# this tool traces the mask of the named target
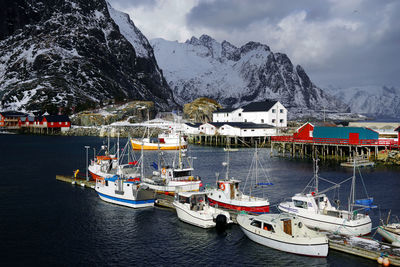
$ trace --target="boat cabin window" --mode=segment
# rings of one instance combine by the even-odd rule
[[[255,227],[260,228],[261,228],[261,223],[262,225],[261,221],[255,220],[253,220],[250,224]]]
[[[190,202],[189,198],[183,196],[179,196],[179,203],[185,204],[185,203],[189,204]]]
[[[192,173],[188,170],[189,171],[174,171],[174,175],[175,179],[177,177],[181,177],[190,176],[191,174]]]
[[[307,202],[298,200],[294,200],[293,203],[294,201],[294,205],[295,207],[307,209]]]
[[[275,232],[273,226],[271,224],[265,223],[264,224],[263,229],[267,231]]]

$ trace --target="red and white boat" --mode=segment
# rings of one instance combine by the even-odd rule
[[[216,184],[217,188],[210,189],[206,189],[210,205],[226,208],[232,210],[243,211],[255,213],[268,213],[270,204],[268,199],[263,197],[255,196],[250,193],[248,195],[243,193],[239,189],[239,185],[240,181],[233,179],[228,179],[229,167],[229,151],[228,149],[227,156],[228,159],[226,164],[227,168],[225,180],[217,180]],[[258,162],[257,147],[251,166],[257,170],[255,173],[256,177],[255,177],[254,181],[246,181],[250,178],[248,174],[245,184],[248,184],[252,193],[252,187],[262,187],[265,185],[273,185],[270,182],[266,183],[259,183],[257,171],[264,169],[257,167]],[[249,172],[253,172],[251,167]]]
[[[225,208],[233,210],[243,211],[255,213],[269,213],[269,200],[264,198],[257,197],[243,194],[239,189],[239,185],[240,181],[230,179],[232,180],[221,180],[217,181],[217,189],[211,190],[208,193],[208,198],[211,205]]]

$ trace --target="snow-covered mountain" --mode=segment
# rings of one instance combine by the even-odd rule
[[[399,88],[383,86],[382,87],[374,86],[367,86],[344,88],[339,88],[331,86],[326,88],[330,93],[348,105],[353,113],[358,113],[380,118],[400,118],[400,90]]]
[[[226,106],[237,107],[255,101],[270,99],[278,100],[293,111],[330,109],[344,111],[347,107],[314,85],[302,67],[293,65],[287,55],[280,53],[273,53],[267,45],[254,42],[250,42],[239,48],[226,41],[220,43],[209,36],[203,35],[199,38],[193,37],[184,43],[169,41],[162,39],[154,39],[150,41],[159,65],[163,71],[165,77],[174,93],[175,100],[181,105],[189,102],[199,97],[207,97],[215,99],[220,103]]]
[[[167,109],[176,106],[171,91],[162,74],[154,57],[153,50],[146,38],[135,26],[127,14],[115,10],[103,0],[43,0],[39,1],[21,0],[5,0],[7,8],[1,9],[0,32],[0,109],[14,109],[36,111],[53,111],[61,107],[68,109],[75,107],[79,110],[94,106],[100,103],[106,103],[111,99],[119,100],[132,99],[154,101],[158,109]]]

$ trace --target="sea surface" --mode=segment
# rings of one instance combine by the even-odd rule
[[[0,266],[77,266],[227,266],[377,266],[377,262],[330,250],[328,258],[312,258],[290,254],[265,247],[251,241],[243,234],[238,226],[234,225],[221,235],[213,229],[204,230],[179,221],[174,211],[157,207],[136,210],[107,203],[99,199],[94,190],[56,181],[56,174],[72,175],[74,170],[79,169],[84,173],[86,156],[84,145],[90,146],[89,158],[93,157],[93,148],[99,149],[107,140],[96,137],[73,137],[14,135],[0,134]],[[277,157],[271,157],[269,148],[260,148],[259,155],[267,174],[274,185],[267,188],[265,192],[273,205],[295,193],[301,192],[313,175],[312,161]],[[378,207],[370,213],[375,228],[381,218],[385,218],[389,210],[400,217],[400,169],[395,167],[381,167],[361,169],[362,177],[369,196],[373,196]],[[199,175],[205,184],[215,182],[217,172],[224,176],[222,162],[226,160],[226,153],[222,148],[190,146],[188,154],[194,158],[195,175]],[[230,175],[245,182],[255,149],[248,148],[230,153]],[[352,175],[352,170],[341,167],[336,162],[320,162],[320,176],[338,182]],[[343,208],[347,203],[349,184],[345,184],[332,198],[340,198]],[[157,160],[157,152],[146,153],[146,174],[153,172],[149,164]],[[363,182],[357,180],[357,197],[364,197]],[[171,159],[176,156],[174,152],[166,152],[162,157]],[[120,139],[122,148],[127,139]]]

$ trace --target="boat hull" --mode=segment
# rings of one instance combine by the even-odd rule
[[[233,201],[227,203],[219,201],[217,201],[209,197],[208,200],[209,198],[210,205],[218,207],[222,207],[227,209],[239,211],[244,211],[254,213],[258,213],[260,214],[269,212],[269,205],[262,204],[258,205],[257,206],[250,202],[248,202],[246,206],[246,204],[239,205],[241,204],[237,204]]]
[[[242,214],[237,215],[237,221],[244,234],[251,240],[255,242],[268,247],[286,252],[307,256],[318,257],[326,257],[328,253],[328,240],[326,236],[314,233],[311,233],[311,236],[304,233],[293,233],[293,235],[281,232],[280,228],[274,224],[279,224],[281,221],[278,214],[268,214],[272,217],[276,215],[276,219],[267,222],[274,226],[275,231],[264,230],[264,229],[251,226],[250,222],[252,221],[248,215]],[[310,229],[303,228],[305,231],[312,232]],[[255,220],[258,216],[254,216]]]
[[[98,181],[96,185],[95,189],[101,199],[104,201],[115,204],[132,208],[141,208],[154,206],[155,199],[155,195],[153,190],[149,189],[141,189],[140,186],[133,183],[128,183],[124,184],[125,189],[122,191],[117,191],[112,182],[108,181],[108,184],[103,184]]]
[[[369,216],[355,220],[348,220],[348,218],[339,218],[327,215],[308,212],[304,212],[300,209],[293,208],[281,203],[278,207],[279,210],[293,214],[294,214],[301,218],[305,225],[310,228],[325,231],[331,232],[337,234],[352,236],[357,236],[366,235],[370,233],[372,228],[372,224],[371,220]]]
[[[216,226],[216,223],[214,222],[212,214],[207,213],[203,213],[189,210],[181,205],[174,202],[173,204],[176,209],[177,215],[180,220],[189,224],[203,228],[212,228]]]
[[[249,239],[255,242],[268,247],[286,252],[292,253],[300,255],[316,257],[326,257],[328,253],[328,243],[314,244],[296,244],[270,238],[265,237],[250,231],[250,230],[240,226],[242,230]]]
[[[143,145],[143,150],[159,150],[157,149],[164,150],[174,150],[183,149],[187,148],[187,144],[181,144],[179,147],[179,144],[170,144],[164,143],[166,144],[150,143],[143,143],[139,140],[132,139],[131,141],[132,149],[137,150],[141,150]]]

